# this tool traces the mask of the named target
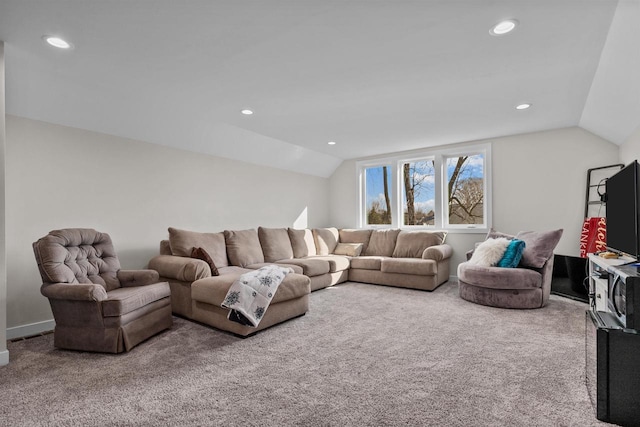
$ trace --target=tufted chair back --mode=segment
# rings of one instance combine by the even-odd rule
[[[46,236],[33,243],[33,247],[38,267],[44,283],[95,284],[102,285],[108,292],[121,286],[116,274],[121,267],[109,235],[92,229],[73,229],[53,230]]]

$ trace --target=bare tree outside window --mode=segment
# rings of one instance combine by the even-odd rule
[[[365,169],[365,184],[367,223],[369,225],[390,225],[392,221],[390,197],[390,166],[378,166]]]
[[[431,159],[404,163],[402,167],[404,200],[404,225],[433,225],[435,220],[434,204],[435,196],[434,188],[435,182],[435,174],[434,161]]]
[[[483,166],[484,162],[483,155],[478,154],[471,156],[466,156],[446,158],[447,178],[449,224],[484,224],[484,173]]]

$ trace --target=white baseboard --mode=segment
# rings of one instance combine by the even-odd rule
[[[449,281],[456,281],[456,283],[458,279],[457,276],[450,275],[452,276],[449,277]]]
[[[53,330],[55,326],[55,320],[50,320],[39,322],[18,326],[6,329],[6,336],[7,340],[31,336],[39,334],[45,332]]]
[[[8,350],[3,350],[5,351],[0,351],[0,366],[7,365],[9,362],[9,354]]]

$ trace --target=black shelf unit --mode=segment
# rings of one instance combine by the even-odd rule
[[[596,189],[596,194],[598,194],[599,187],[604,186],[602,181],[607,179],[608,177],[602,180],[596,184],[592,184],[592,173],[599,171],[604,171],[607,169],[612,169],[605,175],[611,176],[619,171],[624,168],[624,164],[615,164],[611,165],[592,168],[587,170],[587,181],[586,188],[585,207],[585,211],[584,218],[589,218],[589,205],[601,205],[605,203],[600,197],[596,199],[591,198],[591,189]]]
[[[595,307],[586,311],[585,345],[586,383],[592,403],[595,408],[596,416],[599,420],[626,426],[640,426],[640,329],[630,329],[632,325],[637,327],[636,323],[629,320],[630,310],[634,311],[636,306],[628,306],[626,320],[617,313],[617,307],[607,304],[607,307],[613,307],[615,312],[595,311]],[[640,273],[636,269],[623,278],[627,300],[640,290]],[[620,280],[620,270],[626,267],[612,267],[607,270],[609,287],[615,282],[611,280],[614,277]],[[609,300],[612,293],[609,289]]]

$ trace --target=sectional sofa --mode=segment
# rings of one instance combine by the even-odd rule
[[[350,280],[360,282],[425,290],[432,290],[449,279],[449,261],[452,254],[452,248],[444,242],[447,233],[439,231],[408,231],[396,229],[345,229],[329,228],[303,229],[258,227],[259,229],[231,230],[215,233],[205,233],[169,228],[169,239],[160,242],[160,254],[149,261],[149,268],[158,271],[162,281],[167,281],[171,289],[172,313],[242,336],[246,336],[278,323],[304,314],[308,311],[310,292]],[[269,264],[277,264],[291,268],[295,272],[287,275],[275,294],[268,309],[257,328],[245,326],[227,319],[228,310],[221,306],[231,284],[242,274]],[[208,260],[193,258],[194,248],[200,248],[209,255]]]

